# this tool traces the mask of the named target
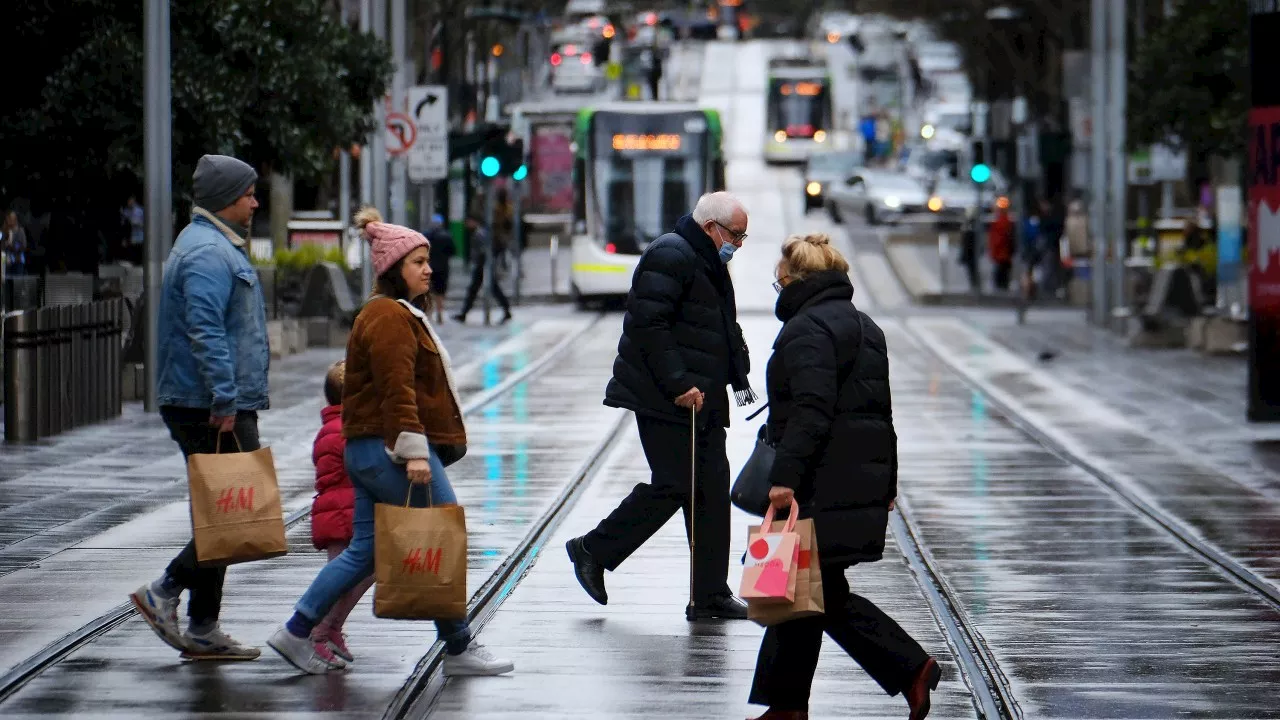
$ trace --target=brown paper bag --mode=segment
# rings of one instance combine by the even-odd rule
[[[467,537],[464,508],[455,504],[444,504],[423,508],[380,504],[375,505],[375,573],[374,616],[381,618],[420,620],[464,620],[467,614]]]
[[[220,453],[220,438],[214,454],[191,454],[187,461],[193,534],[198,561],[202,566],[215,567],[281,556],[288,553],[281,501],[271,449],[263,448],[254,451]]]
[[[787,604],[766,604],[748,603],[748,618],[763,626],[768,626],[795,619],[823,614],[825,610],[816,535],[813,520],[808,518],[797,520],[794,531],[800,538],[800,549],[794,602]],[[771,531],[779,533],[785,526],[786,520],[772,522]],[[749,538],[756,528],[749,528]]]

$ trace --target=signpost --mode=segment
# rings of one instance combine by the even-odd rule
[[[385,126],[385,139],[388,156],[396,157],[402,155],[410,151],[416,141],[417,135],[416,123],[406,114],[401,112],[389,112],[386,117]]]
[[[448,99],[446,86],[416,86],[409,89],[407,96],[409,113],[415,128],[416,139],[407,154],[409,179],[416,183],[434,182],[448,178]]]

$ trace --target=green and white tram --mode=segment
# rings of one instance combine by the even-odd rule
[[[831,79],[825,64],[809,58],[774,58],[769,64],[766,92],[765,139],[764,157],[767,162],[804,162],[815,154],[828,152],[835,149]]]
[[[577,303],[627,294],[641,253],[656,238],[673,229],[678,218],[690,212],[703,193],[724,189],[723,133],[718,112],[682,103],[620,103],[581,110],[574,129],[574,148],[571,289]]]

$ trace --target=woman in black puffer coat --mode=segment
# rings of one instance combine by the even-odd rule
[[[825,615],[788,621],[767,628],[759,655],[750,701],[770,708],[759,720],[800,720],[807,717],[808,697],[825,631],[891,695],[905,693],[913,720],[924,718],[929,708],[929,691],[936,688],[940,675],[938,664],[904,629],[870,601],[851,592],[845,571],[855,563],[880,560],[884,550],[887,519],[897,493],[897,437],[893,426],[886,340],[879,326],[852,304],[853,288],[848,276],[849,264],[824,235],[793,236],[784,243],[777,271],[779,295],[775,314],[784,324],[767,367],[770,437],[776,440],[776,458],[772,468],[770,500],[777,509],[789,508],[794,496],[803,517],[813,518],[821,565]]]

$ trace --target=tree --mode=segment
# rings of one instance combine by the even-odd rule
[[[1237,0],[1178,0],[1173,17],[1152,28],[1136,48],[1130,68],[1128,108],[1129,112],[1128,137],[1131,147],[1137,148],[1176,137],[1182,146],[1206,156],[1232,157],[1242,153],[1248,112],[1248,14]]]
[[[334,148],[358,142],[372,129],[372,103],[384,95],[393,68],[386,44],[343,25],[326,0],[205,0],[171,3],[173,156],[175,199],[189,203],[191,174],[199,157],[207,152],[239,156],[259,168],[312,177],[329,167]],[[5,149],[0,175],[0,193],[6,202],[22,196],[59,214],[75,217],[78,229],[112,223],[125,195],[137,188],[143,173],[143,11],[137,0],[12,0],[6,4],[7,25],[25,41],[21,60],[10,67],[6,121],[0,125],[0,146]]]

